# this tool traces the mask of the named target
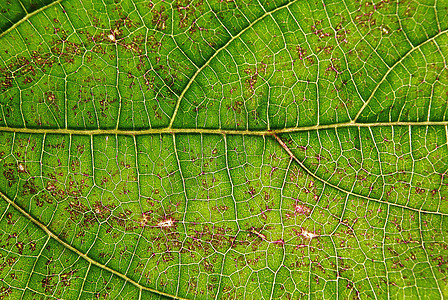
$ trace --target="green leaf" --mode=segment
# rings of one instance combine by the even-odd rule
[[[4,35],[13,30],[17,26],[25,21],[33,15],[36,14],[50,6],[55,4],[52,2],[60,2],[63,0],[7,0],[0,3],[0,34]]]
[[[10,0],[0,5],[0,242],[0,299],[143,299],[184,298],[188,299],[409,298],[439,299],[448,296],[448,120],[448,32],[448,1],[308,1],[204,0],[192,1],[100,0],[28,1]]]

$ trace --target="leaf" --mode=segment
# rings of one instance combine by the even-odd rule
[[[12,30],[33,15],[36,14],[45,9],[49,6],[54,4],[54,2],[59,2],[63,0],[8,0],[0,3],[0,34],[3,35],[7,34],[8,32]]]
[[[419,298],[436,299],[447,297],[448,223],[447,99],[448,9],[447,1],[289,1],[152,1],[130,0],[116,1],[82,0],[10,2],[0,4],[0,92],[0,223],[0,297],[14,299],[148,299],[157,298],[218,299],[271,298]]]

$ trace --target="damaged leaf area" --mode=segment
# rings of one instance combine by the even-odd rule
[[[448,32],[448,1],[340,0],[309,1],[205,0],[150,1],[146,0],[9,0],[0,2],[0,299],[441,299],[448,296]]]

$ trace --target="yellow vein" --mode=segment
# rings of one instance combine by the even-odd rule
[[[23,1],[19,0],[19,3],[24,11],[26,15],[29,14],[26,8],[22,2]]]
[[[4,194],[0,191],[0,196],[28,219],[44,231],[45,231],[48,236],[54,239],[58,242],[63,246],[83,258],[90,263],[110,272],[133,285],[142,290],[146,290],[154,293],[168,297],[179,299],[183,299],[185,298],[174,297],[176,296],[166,293],[150,288],[143,286],[138,283],[125,275],[111,268],[96,261],[72,246],[61,239],[55,234],[45,225],[33,217],[16,203],[10,199]]]
[[[195,128],[162,128],[140,129],[135,130],[117,129],[67,129],[61,128],[57,129],[45,128],[28,128],[0,127],[0,132],[28,133],[31,134],[62,134],[85,135],[129,135],[133,136],[155,134],[193,134],[248,135],[261,136],[317,130],[334,129],[350,127],[359,128],[366,128],[392,126],[448,126],[448,121],[425,121],[423,122],[390,122],[368,123],[354,123],[350,122],[322,125],[318,125],[298,127],[291,127],[279,129],[267,130],[243,130],[221,129]]]
[[[186,86],[183,90],[178,99],[175,107],[174,112],[169,124],[168,128],[172,128],[175,119],[179,109],[181,101],[191,85],[195,80],[199,73],[203,71],[210,63],[220,52],[228,47],[234,40],[238,38],[244,33],[251,28],[258,22],[268,16],[280,10],[289,6],[296,1],[292,1],[285,5],[276,8],[264,14],[255,20],[242,30],[236,35],[231,37],[228,42],[216,51],[195,73],[191,78]]]

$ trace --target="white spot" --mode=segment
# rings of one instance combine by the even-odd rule
[[[18,166],[18,171],[21,172],[25,172],[25,166],[21,163],[19,163]]]
[[[318,235],[306,230],[307,229],[302,228],[302,230],[301,235],[306,238],[308,239],[312,239],[319,236],[320,235]]]
[[[387,34],[386,35],[390,33],[390,29],[388,27],[384,26],[380,26],[381,31],[382,29],[383,34]]]
[[[163,220],[157,223],[157,226],[163,228],[169,228],[174,226],[174,220],[170,218]]]
[[[110,41],[115,42],[116,42],[116,39],[114,34],[109,34],[108,37]]]
[[[105,137],[106,141],[107,142],[109,138],[109,136],[107,136]]]

